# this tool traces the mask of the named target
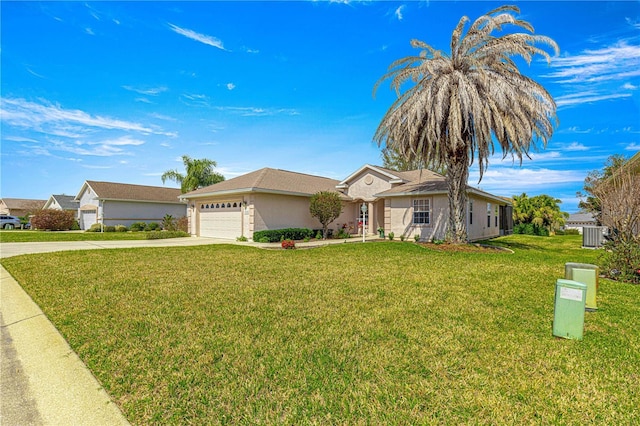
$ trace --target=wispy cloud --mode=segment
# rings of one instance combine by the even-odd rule
[[[180,96],[180,100],[185,104],[189,106],[210,107],[210,100],[208,96],[203,94],[195,94],[185,93]]]
[[[131,131],[147,134],[157,134],[168,135],[167,133],[139,123],[108,117],[90,114],[80,110],[66,109],[57,104],[44,101],[37,103],[18,98],[2,98],[0,105],[1,117],[2,121],[9,125],[24,128],[29,128],[33,130],[42,131],[44,126],[52,126],[56,129],[65,129],[69,126],[81,126],[98,129]]]
[[[590,148],[578,142],[573,142],[568,145],[564,146],[562,149],[566,151],[588,151],[589,149]]]
[[[633,142],[624,148],[627,151],[640,151],[640,143]]]
[[[556,102],[559,108],[572,107],[577,105],[626,98],[633,96],[633,91],[637,89],[637,83],[631,82],[640,77],[640,47],[636,39],[621,40],[612,45],[594,49],[586,49],[577,54],[554,58],[550,66],[555,70],[544,76],[562,85],[565,94],[556,97]]]
[[[236,85],[232,83],[228,83],[226,86],[229,91],[230,89],[230,91],[236,88]]]
[[[173,24],[169,23],[170,29],[178,34],[182,35],[186,37],[204,44],[226,51],[227,49],[224,48],[223,42],[219,39],[215,37],[199,33],[189,29],[179,27]]]
[[[405,9],[405,5],[401,5],[395,10],[394,15],[397,18],[395,19],[402,20],[403,18],[403,10]]]
[[[483,173],[483,178],[479,185],[482,189],[491,192],[502,195],[512,195],[529,191],[544,190],[548,190],[550,186],[559,185],[565,185],[568,183],[579,183],[584,181],[585,176],[585,172],[577,170],[556,170],[545,168],[535,169],[511,167],[492,167]],[[474,187],[478,180],[479,175],[477,171],[470,171],[469,184]]]
[[[225,107],[221,106],[215,108],[222,111],[226,111],[239,114],[242,116],[263,116],[286,115],[298,115],[300,114],[297,110],[293,109],[279,108],[281,109],[273,108],[247,107]]]
[[[63,151],[84,156],[98,156],[103,157],[121,155],[133,155],[126,147],[143,145],[144,141],[126,136],[118,138],[99,141],[91,141],[87,142],[77,141],[70,143],[66,141],[51,141],[56,150]]]
[[[128,85],[121,86],[126,90],[134,92],[139,94],[151,96],[157,96],[162,93],[168,91],[168,88],[164,86],[156,87],[141,88],[135,87]]]

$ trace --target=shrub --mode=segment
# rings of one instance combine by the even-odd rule
[[[114,226],[104,226],[104,232],[114,232],[116,231],[116,227]]]
[[[32,228],[42,230],[49,230],[54,231],[69,230],[72,228],[75,221],[75,213],[71,211],[67,211],[54,209],[42,209],[37,211],[31,219],[31,224]]]
[[[564,229],[565,235],[578,235],[580,234],[579,230],[574,228],[569,228],[571,229]]]
[[[247,242],[248,240],[249,239],[245,236],[240,236],[236,238],[236,241],[241,242]]]
[[[513,233],[516,234],[532,235],[541,236],[549,236],[549,232],[546,228],[538,226],[532,223],[520,223],[514,225],[513,229]]]
[[[72,225],[71,230],[79,230],[81,229],[79,224],[77,220],[74,220],[73,224]]]
[[[259,243],[269,243],[271,242],[269,238],[267,237],[263,237],[258,240]],[[254,240],[255,242],[255,237]]]
[[[315,236],[316,239],[322,239],[322,231],[317,231],[316,235]]]
[[[267,230],[254,232],[253,236],[253,240],[261,242],[265,237],[268,241],[265,242],[277,242],[289,239],[290,240],[302,240],[307,237],[311,238],[314,234],[312,230],[305,228],[285,228],[287,229]]]
[[[189,231],[188,226],[188,219],[185,215],[177,220],[176,225],[177,229],[186,233],[190,232]]]
[[[152,222],[148,224],[147,224],[145,228],[143,229],[146,231],[153,231],[158,230],[160,229],[160,225],[156,222]]]
[[[124,225],[116,225],[115,227],[115,231],[118,232],[127,232],[128,230],[128,228]]]
[[[102,225],[99,223],[93,223],[90,228],[85,231],[87,232],[101,232],[102,230]]]
[[[159,231],[151,231],[146,234],[145,238],[148,240],[164,239],[173,238],[187,237],[191,236],[187,233],[182,231]]]
[[[396,235],[392,232],[391,231],[388,235],[389,240],[393,240],[395,236]]]
[[[295,249],[295,242],[292,240],[288,239],[281,241],[281,245],[283,249]]]
[[[419,234],[415,234],[414,237],[414,239],[416,243],[420,241],[420,236]]]
[[[163,219],[162,228],[163,229],[169,231],[173,231],[177,230],[177,225],[176,221],[173,217],[172,215],[166,214]]]
[[[640,243],[633,241],[629,241],[615,240],[613,241],[607,241],[604,245],[605,250],[601,257],[601,266],[604,274],[613,279],[631,283],[640,284]]]
[[[338,239],[349,238],[351,238],[351,236],[347,230],[343,228],[340,228],[337,234],[334,234],[334,237]]]
[[[405,241],[405,237],[406,239],[405,235],[401,235],[400,238],[401,241]]]
[[[137,232],[145,230],[145,229],[147,225],[145,222],[135,222],[129,226],[130,231]]]

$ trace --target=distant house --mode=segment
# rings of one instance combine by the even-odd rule
[[[375,235],[380,227],[388,234],[392,231],[398,239],[401,235],[412,239],[416,234],[423,240],[444,239],[448,223],[448,192],[444,176],[427,170],[400,172],[377,166],[364,165],[342,181],[283,170],[265,168],[184,194],[180,197],[188,202],[188,215],[191,235],[230,239],[242,236],[251,237],[255,231],[293,227],[320,228],[320,222],[309,214],[309,204],[311,196],[320,191],[333,191],[339,193],[343,201],[343,213],[329,227],[334,229],[343,228],[352,233],[361,232],[364,223],[364,234]],[[464,206],[469,240],[478,240],[511,233],[509,221],[504,218],[511,215],[511,203],[505,199],[467,186],[468,205]]]
[[[46,202],[43,208],[46,209],[53,209],[60,210],[71,211],[78,212],[79,203],[74,196],[61,194],[63,195],[51,195],[49,199]]]
[[[583,227],[589,227],[596,226],[597,222],[595,218],[592,213],[576,213],[568,215],[570,216],[565,222],[564,229],[577,229],[581,235],[583,232]]]
[[[101,223],[105,225],[123,225],[128,226],[136,222],[144,222],[149,223],[154,222],[161,223],[165,215],[170,215],[177,219],[185,216],[187,211],[185,202],[178,199],[181,194],[181,189],[96,181],[85,181],[74,200],[78,202],[78,219],[81,229],[89,229],[94,223]]]
[[[28,216],[34,213],[34,212],[43,208],[47,200],[28,199],[8,198],[0,199],[0,213],[20,217]]]

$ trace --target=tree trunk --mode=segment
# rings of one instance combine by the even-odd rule
[[[466,188],[469,173],[466,158],[457,158],[447,163],[447,170],[446,179],[448,187],[449,215],[449,220],[447,240],[451,243],[456,244],[462,244],[468,241],[465,216],[465,207],[467,199]]]

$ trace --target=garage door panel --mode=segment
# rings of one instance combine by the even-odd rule
[[[235,239],[242,234],[242,215],[240,203],[236,202],[215,203],[203,204],[200,209],[200,236],[205,237],[229,239]],[[224,208],[220,207],[222,205],[226,206]],[[236,207],[233,207],[234,203]]]

